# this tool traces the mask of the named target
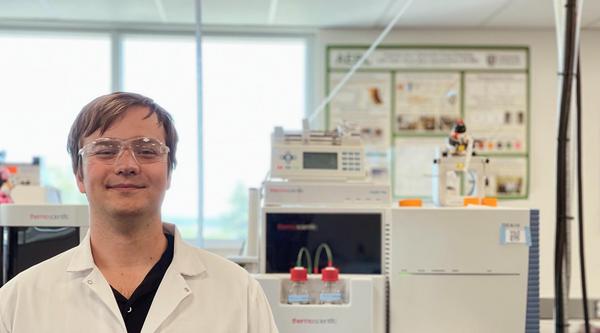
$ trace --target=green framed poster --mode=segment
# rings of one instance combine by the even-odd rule
[[[473,137],[475,149],[479,155],[488,156],[492,159],[490,195],[505,199],[523,199],[528,197],[529,183],[530,112],[529,107],[529,48],[525,46],[484,46],[384,45],[373,51],[364,63],[327,106],[326,126],[331,129],[341,122],[351,122],[361,127],[361,134],[367,150],[367,166],[373,180],[390,183],[395,197],[420,197],[426,199],[431,198],[431,165],[437,151],[445,148],[446,139],[457,119],[464,119],[469,134]],[[326,52],[326,69],[325,86],[328,93],[341,81],[345,74],[363,55],[369,45],[328,45]],[[467,193],[470,186],[469,179],[463,179],[463,191]]]

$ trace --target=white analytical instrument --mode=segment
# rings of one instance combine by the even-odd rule
[[[22,271],[42,261],[78,245],[85,236],[89,227],[89,215],[87,205],[43,204],[1,204],[0,209],[0,265],[1,271],[0,286]]]
[[[287,298],[286,291],[289,284],[289,274],[260,274],[255,276],[264,290],[271,307],[278,328],[281,333],[333,333],[340,332],[385,333],[386,299],[385,278],[381,275],[339,275],[345,294],[342,304],[318,304],[318,292],[321,284],[320,275],[314,275],[309,277],[307,282],[311,300],[311,304],[287,304]]]
[[[366,176],[364,147],[361,141],[359,132],[341,128],[330,131],[315,131],[309,130],[306,122],[302,131],[284,131],[282,127],[276,127],[271,138],[271,177],[288,179],[329,180],[364,179]]]
[[[6,169],[8,172],[8,179],[14,186],[25,185],[40,186],[40,171],[39,158],[34,158],[33,163],[12,163],[0,162],[0,169]]]
[[[354,207],[347,205],[332,205],[328,207],[307,204],[263,207],[261,216],[260,267],[261,274],[255,276],[263,288],[273,311],[276,324],[281,333],[341,333],[348,332],[385,333],[386,315],[386,278],[387,264],[385,253],[389,253],[389,209],[382,206]],[[288,304],[288,291],[290,284],[290,269],[295,266],[298,252],[305,248],[310,258],[314,257],[314,267],[322,268],[328,265],[327,260],[319,260],[319,247],[326,243],[331,249],[333,255],[332,264],[340,270],[339,281],[343,286],[343,302],[339,304],[319,304],[318,290],[322,284],[321,275],[313,271],[308,274],[308,288],[312,301],[308,304]]]
[[[303,130],[294,132],[276,128],[272,135],[272,152],[270,178],[263,183],[261,201],[256,191],[251,191],[250,216],[255,216],[259,232],[248,232],[261,235],[258,248],[259,272],[256,277],[263,288],[271,307],[280,333],[343,333],[347,332],[386,333],[386,281],[387,263],[384,254],[389,252],[389,220],[391,193],[389,185],[373,183],[366,175],[364,148],[359,133],[340,129],[333,131],[310,131],[305,121]],[[325,277],[318,273],[323,267],[339,269],[339,284],[342,296],[341,302],[323,304],[320,298]],[[299,265],[300,253],[306,253],[308,268],[305,282],[298,282],[290,274],[290,269]],[[298,283],[305,285],[300,290],[307,290],[300,295],[290,291]],[[328,260],[319,260],[322,248],[327,248]],[[289,302],[301,295],[304,303]],[[312,256],[315,269],[310,269]]]
[[[382,205],[389,206],[391,199],[390,186],[386,184],[358,181],[346,181],[342,182],[328,181],[291,181],[269,180],[264,183],[264,206],[283,206],[287,205],[294,206],[306,205],[317,206],[345,205],[356,206],[363,206]]]
[[[468,190],[466,196],[482,198],[489,192],[490,184],[488,174],[490,171],[490,158],[474,155],[454,155],[444,152],[434,160],[432,168],[432,187],[433,201],[436,206],[442,207],[463,206],[463,202],[464,196],[461,195],[461,175],[466,178]]]
[[[514,332],[539,333],[539,214],[537,210],[500,208],[399,208],[392,210],[390,289],[390,332],[398,333],[411,332],[441,332],[454,333],[475,332],[498,333]]]

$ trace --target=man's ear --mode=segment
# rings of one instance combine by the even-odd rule
[[[78,170],[75,176],[76,176],[76,180],[78,188],[81,194],[82,193],[86,193],[85,190],[85,186],[83,180],[83,172],[82,167],[83,166],[79,165]]]

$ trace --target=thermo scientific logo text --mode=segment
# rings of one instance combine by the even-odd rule
[[[337,322],[335,318],[319,319],[300,319],[292,318],[292,324],[299,325],[335,325]]]
[[[279,231],[317,231],[319,227],[315,224],[292,224],[278,223],[275,228]]]
[[[32,220],[67,220],[69,219],[69,215],[65,213],[66,214],[30,214],[29,217]]]

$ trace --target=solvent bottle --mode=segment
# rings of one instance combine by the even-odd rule
[[[321,271],[322,275],[322,286],[319,297],[319,302],[322,304],[343,304],[343,291],[340,283],[339,282],[339,270],[334,267],[330,266],[325,268]]]
[[[307,281],[307,269],[300,266],[298,266],[291,269],[290,270],[291,277],[290,278],[291,282],[288,290],[288,294],[287,298],[288,304],[310,304],[310,295],[308,290]]]

